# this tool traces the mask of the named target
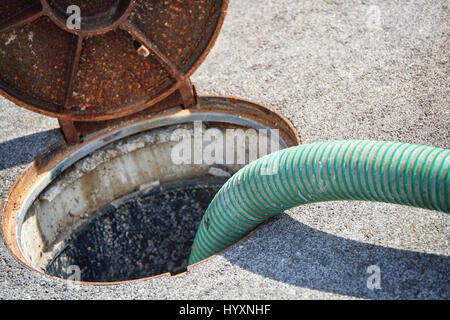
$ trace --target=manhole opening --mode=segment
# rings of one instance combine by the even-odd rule
[[[224,179],[204,178],[161,186],[145,191],[131,194],[121,198],[102,208],[93,214],[93,218],[85,225],[74,232],[62,250],[46,267],[46,273],[53,276],[66,279],[73,276],[74,270],[78,269],[84,282],[118,282],[149,277],[167,273],[174,275],[187,271],[189,256],[196,232],[205,211],[215,195],[225,181]]]
[[[179,163],[179,159],[185,159],[184,153],[191,153],[191,161],[196,157],[197,123],[185,123],[133,134],[112,142],[111,138],[120,135],[121,130],[103,138],[98,138],[67,156],[61,161],[67,163],[67,169],[61,172],[59,165],[55,165],[44,174],[52,180],[42,191],[29,190],[27,204],[21,207],[15,230],[18,251],[30,268],[55,277],[91,283],[114,283],[151,277],[166,274],[175,275],[186,271],[190,252],[198,226],[209,204],[222,185],[250,160],[250,153],[256,150],[250,142],[254,134],[263,137],[255,131],[249,130],[249,138],[244,145],[232,147],[235,160],[244,156],[244,163],[229,162],[198,163],[194,161]],[[222,138],[224,159],[229,157],[227,134],[234,129],[241,130],[242,126],[229,124],[203,123],[203,132],[210,130]],[[263,141],[281,148],[279,138],[267,136]],[[210,150],[211,142],[202,141],[200,152]],[[264,156],[272,148],[264,148]],[[92,149],[97,141],[101,147]],[[179,157],[180,143],[183,156]],[[78,153],[87,155],[78,159]],[[38,182],[34,188],[40,189]],[[184,147],[188,141],[189,149]]]

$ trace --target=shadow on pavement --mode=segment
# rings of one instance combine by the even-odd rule
[[[59,129],[53,129],[24,136],[0,143],[0,171],[22,165],[29,164],[42,152],[58,141],[59,137]]]
[[[263,238],[259,231],[251,238],[223,255],[227,259],[233,264],[264,277],[301,287],[360,298],[383,299],[450,299],[450,257],[403,250],[365,243],[343,238],[314,229],[293,219],[284,213],[282,216],[269,223],[269,225],[280,219],[285,219],[282,224],[286,227],[287,233],[265,231]],[[370,290],[367,286],[368,279],[373,273],[367,273],[368,267],[373,265],[379,266],[381,278],[381,289]]]

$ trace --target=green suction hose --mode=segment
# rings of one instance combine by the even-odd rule
[[[344,200],[365,200],[400,204],[446,212],[450,212],[449,196],[450,192],[450,150],[396,142],[370,141],[329,141],[293,147],[282,150],[264,157],[246,166],[237,173],[223,186],[207,209],[196,235],[188,264],[193,264],[216,254],[242,239],[264,221],[286,210],[303,204],[327,201]]]

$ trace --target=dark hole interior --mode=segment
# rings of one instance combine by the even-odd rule
[[[173,275],[186,271],[190,252],[198,226],[204,213],[214,196],[225,182],[221,179],[206,178],[199,181],[185,181],[181,184],[160,186],[147,191],[138,192],[119,199],[97,211],[93,216],[94,218],[74,233],[64,249],[52,261],[47,267],[46,273],[58,277],[67,279],[70,275],[67,270],[74,270],[70,266],[77,266],[81,271],[81,281],[88,282],[111,282],[131,280],[159,275],[168,272]]]

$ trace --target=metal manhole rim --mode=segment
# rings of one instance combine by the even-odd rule
[[[43,167],[50,166],[53,171],[42,174],[33,180],[33,186],[28,186],[26,192],[20,192],[20,198],[15,199],[14,194],[23,182],[30,170],[34,169],[35,161],[16,179],[5,197],[0,213],[0,231],[3,242],[14,259],[27,269],[47,278],[67,282],[68,280],[49,275],[34,267],[25,255],[20,244],[21,233],[20,229],[25,215],[37,196],[63,171],[88,155],[106,145],[139,133],[173,125],[185,123],[191,123],[198,120],[241,125],[256,129],[267,129],[272,134],[274,129],[280,129],[278,123],[271,123],[275,128],[258,121],[254,118],[262,119],[269,116],[265,112],[277,117],[286,127],[281,128],[284,132],[279,137],[284,146],[291,146],[301,143],[296,130],[287,119],[277,112],[267,107],[247,101],[235,98],[217,97],[202,97],[200,101],[206,105],[206,109],[222,103],[230,105],[242,104],[243,112],[250,112],[246,117],[233,110],[233,114],[227,113],[216,107],[217,111],[208,110],[191,112],[187,110],[180,111],[173,114],[164,114],[148,119],[144,119],[112,129],[93,137],[81,144],[65,150],[52,154],[52,148],[58,150],[66,144],[60,141],[41,154],[38,159],[50,155],[50,162]],[[97,282],[69,281],[76,284],[100,286],[115,285],[153,279],[166,276],[177,277],[182,275],[199,264],[206,262],[223,253],[251,237],[265,222],[242,240],[213,256],[187,267],[187,271],[176,275],[166,273],[150,277],[114,282]],[[259,112],[259,117],[249,111],[244,111],[246,107],[256,107]],[[4,222],[13,219],[14,226]],[[287,140],[281,136],[286,135]],[[10,202],[11,198],[14,203]]]

